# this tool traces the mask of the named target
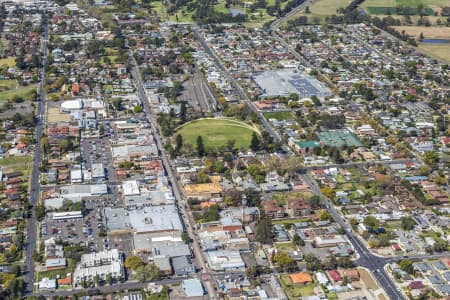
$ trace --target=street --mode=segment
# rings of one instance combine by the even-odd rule
[[[31,215],[27,223],[27,239],[25,255],[25,272],[24,279],[25,289],[24,294],[26,295],[33,292],[34,282],[34,265],[33,254],[36,248],[37,228],[37,223],[35,216],[34,206],[38,203],[40,191],[39,187],[40,185],[39,179],[40,173],[39,168],[41,160],[41,145],[40,141],[43,131],[43,122],[42,118],[38,118],[35,132],[36,142],[31,173],[30,194],[30,204],[32,207]],[[37,115],[40,116],[45,116],[45,105],[46,97],[44,88],[45,80],[45,68],[47,56],[48,30],[48,22],[44,15],[43,33],[42,42],[42,65],[40,70],[41,78],[39,85],[38,92],[39,101]]]

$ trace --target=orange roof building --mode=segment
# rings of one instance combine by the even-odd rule
[[[298,272],[300,273],[292,274],[290,276],[293,284],[300,284],[304,285],[309,284],[313,282],[312,278],[308,273],[304,272]]]
[[[57,281],[58,285],[71,285],[72,283],[72,278],[70,277],[65,277],[67,278],[58,279]]]
[[[216,203],[209,201],[204,201],[206,202],[202,202],[200,203],[200,207],[201,209],[205,208],[208,208],[215,204],[216,204]]]

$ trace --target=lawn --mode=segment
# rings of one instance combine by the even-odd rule
[[[274,220],[273,219],[272,224],[279,224],[283,225],[294,224],[298,223],[307,222],[311,220],[307,218],[297,218],[295,219],[288,219]]]
[[[288,20],[296,18],[300,16],[308,16],[308,23],[312,24],[318,22],[324,22],[325,18],[334,15],[343,15],[337,12],[338,9],[347,7],[351,2],[351,0],[317,0],[310,4],[309,7],[310,13],[305,13],[305,9],[289,17]]]
[[[73,273],[73,270],[74,264],[72,259],[67,259],[68,267],[63,269],[54,270],[38,272],[37,275],[37,280],[40,281],[41,279],[46,277],[50,279],[56,279],[59,274],[59,278],[66,278],[66,277],[68,273]]]
[[[450,62],[450,57],[449,44],[429,44],[419,43],[419,50],[420,50],[426,54],[446,62]]]
[[[418,39],[420,38],[420,34],[423,33],[425,39],[449,39],[450,37],[450,27],[435,27],[429,26],[431,27],[421,26],[393,26],[392,28],[396,29],[399,32],[405,31],[405,33]],[[447,47],[449,46],[447,43]]]
[[[362,3],[361,7],[365,9],[372,14],[382,14],[380,15],[389,14],[396,14],[395,7],[409,7],[414,9],[408,10],[408,14],[417,14],[417,7],[422,4],[426,10],[426,15],[433,15],[433,9],[437,9],[446,6],[450,6],[450,0],[367,0]]]
[[[284,192],[282,193],[277,193],[273,195],[273,199],[274,199],[281,205],[285,205],[287,204],[287,200],[292,199],[303,198],[308,199],[313,196],[313,193],[309,192]]]
[[[312,15],[321,17],[322,16],[327,16],[335,14],[338,15],[337,10],[340,8],[344,8],[352,1],[346,0],[316,0],[318,1],[314,1],[312,5],[310,5],[310,10]]]
[[[260,134],[258,129],[255,127],[235,119],[227,118],[205,118],[186,123],[178,128],[175,135],[180,134],[183,138],[184,143],[189,143],[195,146],[198,136],[202,136],[205,147],[216,148],[226,146],[228,141],[233,140],[235,141],[235,147],[240,148],[249,148],[251,139],[253,132]]]
[[[12,99],[13,96],[17,96],[25,99],[23,100],[26,100],[30,95],[32,91],[36,89],[36,85],[21,86],[17,86],[15,80],[1,80],[0,83],[0,101],[7,101],[8,99]]]
[[[22,171],[25,175],[30,172],[29,171],[31,166],[32,158],[32,156],[9,156],[11,157],[0,158],[0,166],[7,170],[5,172]]]
[[[291,242],[277,242],[276,241],[275,246],[278,251],[296,251],[297,249],[297,247]]]
[[[315,294],[314,292],[315,284],[303,285],[296,285],[292,284],[292,282],[289,276],[290,275],[281,275],[280,280],[280,282],[287,295],[289,299],[301,299],[302,297],[311,296]]]
[[[4,65],[7,65],[9,67],[15,67],[16,63],[15,62],[15,57],[8,57],[6,58],[1,58],[0,61],[0,67]]]
[[[276,119],[280,121],[281,120],[285,120],[294,119],[291,112],[266,112],[268,113],[264,113],[265,118],[268,119]]]

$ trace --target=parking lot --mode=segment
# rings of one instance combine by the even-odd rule
[[[52,237],[59,239],[70,244],[77,244],[89,247],[90,251],[103,251],[105,244],[104,239],[99,236],[101,225],[102,227],[101,219],[98,218],[97,210],[90,210],[88,214],[82,218],[61,220],[53,220],[52,215],[48,214],[46,219],[42,223],[41,229],[42,237],[45,239]]]

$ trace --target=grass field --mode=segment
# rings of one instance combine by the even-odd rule
[[[419,38],[421,33],[423,33],[425,39],[450,39],[450,27],[436,27],[428,26],[430,27],[422,26],[393,26],[393,28],[397,30],[399,32],[405,31],[405,33],[416,38]]]
[[[160,19],[173,22],[188,23],[194,22],[192,18],[194,11],[189,11],[186,6],[181,7],[177,12],[169,16],[164,5],[161,1],[152,1],[153,10],[162,18]],[[249,8],[238,5],[231,5],[230,8],[233,9],[237,9],[241,10],[247,14],[248,20],[245,24],[251,27],[261,27],[265,23],[269,21],[275,20],[275,17],[268,15],[265,9],[257,9],[252,13]],[[229,8],[225,7],[226,0],[218,0],[214,6],[215,12],[226,13],[230,13]],[[281,6],[282,10],[286,5],[289,0],[281,0]],[[267,0],[267,6],[273,6],[276,0]],[[257,1],[253,0],[251,1],[244,2],[249,5]]]
[[[327,16],[335,14],[338,15],[337,10],[340,8],[344,8],[352,1],[346,0],[318,0],[313,2],[310,6],[311,15],[320,17]]]
[[[23,172],[25,176],[29,175],[31,167],[32,157],[33,156],[9,156],[11,157],[0,158],[0,166],[3,167],[6,172],[10,172],[19,171]]]
[[[1,80],[0,83],[0,102],[2,101],[6,101],[16,95],[25,99],[25,100],[36,87],[35,85],[23,86],[17,86],[16,81],[14,80]]]
[[[0,67],[4,66],[2,65],[7,65],[9,67],[14,67],[16,65],[15,61],[15,57],[9,57],[5,58],[1,58],[0,61]]]
[[[407,7],[416,8],[420,5],[423,5],[426,9],[426,15],[433,15],[433,12],[444,6],[450,6],[450,0],[367,0],[362,3],[361,7],[365,9],[372,14],[382,15],[387,13],[388,11],[392,14],[396,14],[395,7]],[[415,10],[410,12],[417,15],[417,10]]]
[[[419,43],[419,49],[426,54],[446,62],[450,63],[450,55],[449,44],[427,44]]]
[[[177,129],[176,134],[182,135],[184,141],[196,146],[196,143],[198,136],[202,136],[204,144],[206,148],[210,147],[215,148],[225,146],[229,140],[235,140],[235,147],[240,148],[248,148],[250,145],[251,137],[254,131],[259,134],[259,130],[257,128],[235,119],[222,118],[216,119],[205,118],[186,123]]]
[[[288,219],[276,220],[272,220],[272,224],[279,224],[283,225],[292,224],[300,223],[310,221],[310,219],[306,218],[298,218],[294,219]]]
[[[264,115],[266,119],[272,119],[283,120],[294,119],[294,118],[291,112],[265,112]]]

